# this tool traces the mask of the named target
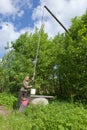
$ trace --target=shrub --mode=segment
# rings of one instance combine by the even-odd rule
[[[13,107],[14,102],[17,101],[17,98],[9,93],[0,93],[0,105],[4,105],[8,107]]]

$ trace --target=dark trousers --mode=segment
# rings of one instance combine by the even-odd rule
[[[18,96],[17,107],[19,108],[21,104],[22,98],[27,97],[27,91],[21,91],[20,89]]]

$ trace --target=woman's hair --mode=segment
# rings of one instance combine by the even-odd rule
[[[24,80],[27,81],[29,81],[29,76],[26,76]]]

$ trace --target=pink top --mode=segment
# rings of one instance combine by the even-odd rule
[[[27,98],[23,98],[22,103],[22,105],[27,106],[29,102],[29,99]]]

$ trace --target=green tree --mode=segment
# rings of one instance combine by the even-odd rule
[[[8,53],[3,59],[3,65],[5,74],[3,75],[6,77],[6,81],[5,82],[7,83],[6,90],[8,90],[12,92],[18,91],[18,90],[21,86],[22,81],[25,76],[26,75],[30,75],[31,78],[33,76],[34,68],[34,64],[36,56],[37,47],[38,45],[39,33],[40,33],[37,27],[34,34],[30,34],[26,33],[22,35],[14,42],[12,42],[12,48]],[[44,28],[42,28],[41,33],[40,42],[40,46],[38,56],[37,64],[36,69],[35,86],[38,90],[38,92],[50,94],[51,91],[54,91],[54,85],[53,81],[54,79],[53,77],[54,73],[55,59],[56,55],[55,50],[55,45],[52,41],[52,39],[49,39],[47,34],[44,32]]]
[[[71,97],[77,96],[81,98],[86,98],[87,84],[87,79],[86,81],[87,74],[86,70],[87,66],[87,33],[87,26],[86,21],[87,13],[80,17],[74,17],[76,18],[72,19],[72,24],[69,30],[70,31],[70,35],[66,35],[62,36],[62,34],[59,38],[59,35],[54,38],[54,41],[55,43],[57,38],[58,52],[58,56],[57,54],[58,59],[57,62],[58,60],[57,66],[59,66],[57,72],[57,76],[59,83],[59,87],[60,95],[66,97]]]

